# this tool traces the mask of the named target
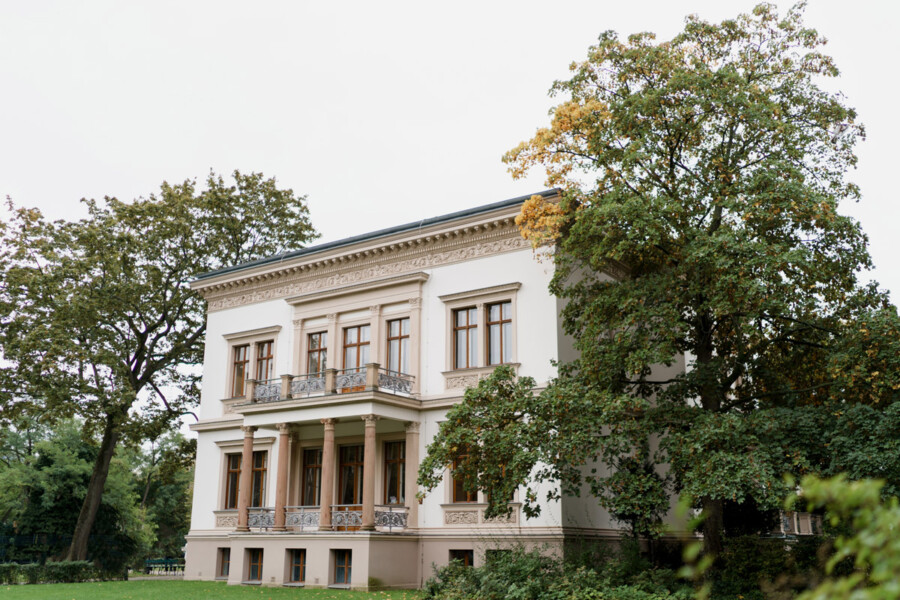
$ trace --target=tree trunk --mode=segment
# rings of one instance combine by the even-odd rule
[[[720,499],[703,498],[701,501],[703,512],[705,516],[703,523],[704,553],[710,556],[717,557],[721,554],[723,547],[723,501]]]
[[[108,414],[99,452],[97,456],[85,498],[77,520],[71,544],[66,559],[70,561],[87,560],[88,541],[102,498],[109,470],[110,463],[120,436],[115,418]]]

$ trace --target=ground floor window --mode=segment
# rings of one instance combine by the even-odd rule
[[[248,549],[248,555],[249,559],[248,564],[248,581],[261,581],[262,577],[263,557],[263,549]]]
[[[290,568],[289,581],[292,583],[303,583],[305,580],[306,558],[306,549],[294,549],[290,551]]]
[[[352,553],[350,550],[334,550],[334,584],[351,584]]]
[[[450,550],[449,555],[450,561],[458,561],[467,567],[474,565],[474,550]]]
[[[219,555],[217,577],[222,578],[227,578],[230,570],[230,548],[219,548],[218,551]]]

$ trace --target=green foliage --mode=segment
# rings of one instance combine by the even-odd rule
[[[556,600],[579,599],[614,600],[690,600],[693,590],[677,582],[672,571],[648,569],[646,564],[635,570],[634,557],[623,556],[616,558],[610,557],[604,562],[589,567],[576,561],[562,561],[557,557],[536,550],[527,552],[522,549],[515,549],[498,555],[479,567],[465,567],[457,562],[435,570],[434,576],[425,583],[425,598],[436,600]]]
[[[499,366],[475,387],[466,390],[463,401],[450,409],[436,436],[427,447],[427,454],[419,467],[419,484],[429,491],[442,482],[444,471],[456,462],[454,475],[465,482],[465,487],[471,491],[484,490],[489,503],[486,513],[487,518],[508,514],[509,508],[506,499],[511,498],[519,483],[527,480],[537,456],[528,449],[538,447],[537,440],[530,439],[533,431],[523,418],[532,412],[538,399],[533,390],[535,383],[531,377],[516,378],[511,366]],[[526,502],[524,509],[527,515],[535,514],[531,504]]]
[[[824,507],[832,527],[841,524],[852,526],[853,534],[839,536],[834,543],[835,552],[826,562],[826,570],[831,576],[814,589],[800,595],[797,600],[886,600],[900,597],[900,538],[900,501],[895,497],[884,499],[882,493],[883,482],[870,480],[850,481],[845,475],[839,475],[825,481],[809,475],[801,481],[801,496],[792,498],[789,502],[804,504],[810,509]],[[852,559],[853,570],[841,576],[836,571],[839,564]]]
[[[571,65],[572,78],[554,83],[551,93],[562,98],[548,125],[504,157],[515,177],[541,166],[563,195],[557,206],[532,198],[517,219],[524,236],[538,244],[554,244],[552,292],[565,301],[562,326],[574,340],[579,359],[560,367],[558,379],[545,391],[520,436],[539,445],[522,453],[548,465],[537,476],[560,482],[571,494],[587,484],[603,506],[651,533],[664,497],[686,492],[705,510],[704,541],[711,552],[721,551],[724,503],[751,503],[761,511],[776,509],[787,494],[783,473],[825,472],[841,464],[856,476],[894,474],[900,465],[895,440],[877,430],[877,415],[895,402],[900,384],[900,318],[885,294],[857,279],[872,264],[858,223],[838,211],[841,202],[860,199],[858,187],[846,177],[856,164],[854,147],[865,131],[841,96],[820,88],[821,78],[839,75],[833,61],[821,51],[825,39],[802,23],[803,3],[781,16],[770,3],[716,25],[689,16],[681,34],[659,44],[651,33],[640,33],[621,41],[614,32],[603,33],[584,61]],[[874,407],[847,432],[828,426],[830,438],[793,428],[795,411],[841,418],[856,405]],[[643,465],[668,465],[666,477],[655,480]],[[854,446],[855,466],[836,451]],[[585,470],[597,460],[611,469]]]
[[[0,371],[0,421],[10,422],[25,413],[47,421],[76,415],[84,419],[87,434],[103,433],[101,445],[73,539],[71,557],[83,557],[97,499],[102,495],[111,457],[120,440],[135,444],[157,438],[197,404],[198,399],[197,372],[189,367],[201,364],[206,323],[204,302],[188,285],[198,273],[298,248],[316,236],[309,221],[305,198],[277,187],[275,180],[235,171],[233,186],[211,172],[202,191],[190,180],[175,185],[163,183],[159,193],[127,203],[108,197],[102,201],[84,200],[88,216],[76,222],[47,221],[37,209],[15,208],[10,201],[11,222],[0,230],[0,258],[5,268],[0,274],[0,349],[6,361]]]
[[[24,583],[28,584],[47,583],[76,583],[98,578],[99,573],[92,563],[87,561],[63,561],[61,562],[48,562],[44,564],[32,563],[26,564],[8,563],[0,564],[0,583],[9,584]]]

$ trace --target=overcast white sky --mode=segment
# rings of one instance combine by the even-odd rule
[[[501,155],[546,122],[551,81],[566,77],[569,62],[581,59],[601,31],[654,31],[664,40],[679,31],[688,12],[716,21],[750,10],[754,3],[728,0],[483,2],[228,2],[224,1],[58,2],[0,0],[0,192],[21,205],[38,206],[50,217],[79,217],[79,198],[112,195],[124,200],[156,191],[160,182],[204,177],[209,172],[260,171],[309,198],[313,221],[327,241],[544,189],[542,172],[525,181],[512,181],[500,159]],[[900,207],[895,200],[900,130],[896,114],[899,2],[811,0],[806,21],[829,38],[828,51],[835,57],[843,75],[828,87],[843,91],[868,128],[868,140],[859,148],[860,164],[854,178],[862,187],[864,201],[843,208],[859,219],[870,236],[876,278],[898,298],[900,280],[896,260]]]

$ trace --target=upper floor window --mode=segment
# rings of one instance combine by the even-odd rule
[[[478,367],[478,354],[477,311],[475,307],[453,310],[453,337],[454,369]]]
[[[246,377],[247,375],[247,368],[249,361],[249,345],[234,346],[234,353],[232,373],[232,397],[239,397],[244,395]]]
[[[327,348],[327,332],[313,333],[308,335],[307,373],[318,373],[326,370]]]
[[[403,373],[409,373],[409,355],[410,321],[409,317],[388,321],[387,326],[387,359],[388,369],[392,371]]]
[[[273,379],[273,370],[274,366],[273,353],[274,344],[272,340],[262,341],[256,344],[256,380],[261,381]]]
[[[488,305],[487,312],[488,365],[494,365],[512,362],[512,344],[511,340],[512,332],[512,315],[511,302],[507,301]]]
[[[344,369],[359,369],[369,362],[370,329],[370,325],[361,325],[359,326],[344,328]]]

